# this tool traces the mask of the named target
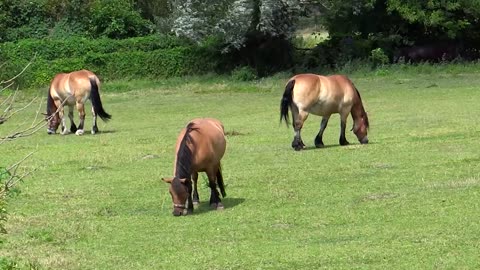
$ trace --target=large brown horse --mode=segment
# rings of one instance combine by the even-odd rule
[[[323,117],[321,123],[319,132],[315,139],[315,146],[320,148],[324,146],[322,136],[331,115],[335,113],[340,113],[341,129],[339,141],[340,145],[348,145],[345,135],[347,116],[351,113],[353,120],[353,131],[362,145],[368,143],[367,131],[369,127],[368,117],[361,100],[360,94],[351,81],[345,76],[340,75],[324,76],[313,74],[300,74],[293,77],[287,82],[281,103],[281,117],[288,125],[288,107],[292,111],[293,125],[295,135],[291,146],[298,151],[305,147],[300,134],[304,122],[310,113]]]
[[[100,82],[98,78],[93,72],[86,70],[82,70],[69,73],[60,73],[55,76],[50,85],[47,98],[47,112],[46,117],[48,120],[48,134],[54,134],[61,123],[62,127],[61,134],[68,134],[63,107],[68,105],[69,109],[68,115],[71,123],[70,131],[79,135],[83,135],[84,131],[85,110],[84,105],[89,98],[92,104],[93,124],[91,132],[93,134],[98,133],[97,120],[97,115],[101,117],[103,121],[107,121],[112,117],[104,109],[100,98],[99,89]],[[73,117],[73,106],[76,106],[79,113],[80,122],[77,129]]]
[[[222,174],[220,161],[224,154],[226,147],[226,143],[223,124],[219,120],[211,118],[198,118],[190,121],[185,128],[183,128],[178,137],[176,145],[176,153],[174,165],[174,177],[162,178],[162,180],[170,184],[169,191],[172,197],[173,203],[173,215],[178,216],[193,212],[193,204],[199,204],[199,198],[197,188],[198,172],[206,172],[209,180],[209,186],[211,190],[210,201],[210,206],[215,209],[222,209],[224,208],[217,190],[217,183],[223,197],[226,196]],[[192,179],[194,186],[192,200]]]

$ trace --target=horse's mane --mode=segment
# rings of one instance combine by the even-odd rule
[[[365,123],[367,130],[369,127],[369,123],[368,116],[364,108],[361,96],[357,88],[355,86],[355,89],[359,99],[359,103],[361,110],[362,117],[364,118]]]
[[[186,178],[191,178],[191,171],[193,155],[192,151],[186,143],[194,144],[190,133],[198,128],[194,128],[194,123],[190,123],[186,126],[186,130],[178,149],[177,156],[176,169],[176,173],[175,177],[178,177],[179,179]]]
[[[52,96],[51,97],[50,89],[50,87],[47,92],[47,116],[50,116],[55,113],[57,109]]]

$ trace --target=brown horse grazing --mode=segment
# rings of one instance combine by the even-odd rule
[[[99,89],[100,82],[98,78],[93,72],[86,70],[81,70],[68,73],[61,73],[56,75],[52,81],[48,90],[46,119],[48,120],[48,126],[47,130],[48,134],[54,134],[61,122],[62,128],[61,134],[68,134],[66,126],[63,108],[65,105],[69,107],[69,111],[68,115],[71,123],[70,131],[79,135],[83,135],[84,131],[85,110],[84,105],[87,99],[90,99],[92,104],[93,124],[91,132],[93,134],[98,133],[97,120],[97,115],[101,117],[105,122],[112,118],[104,109],[100,98]],[[75,105],[79,113],[80,121],[78,130],[73,119],[73,106]]]
[[[351,81],[345,76],[340,75],[324,76],[313,74],[300,74],[293,77],[287,82],[281,103],[281,116],[280,120],[284,119],[288,126],[288,110],[289,106],[292,113],[295,136],[291,146],[296,150],[301,150],[305,146],[301,138],[300,132],[304,122],[310,113],[323,117],[321,123],[319,132],[315,139],[315,146],[319,148],[324,146],[322,136],[331,115],[339,112],[341,120],[341,130],[339,142],[341,146],[349,144],[345,136],[346,121],[350,112],[354,122],[352,130],[362,144],[368,143],[367,131],[369,127],[369,123],[367,114],[363,106],[360,94]]]
[[[176,145],[176,155],[174,164],[174,177],[166,178],[161,179],[170,184],[169,191],[172,197],[173,203],[173,215],[178,216],[193,212],[193,204],[199,204],[199,198],[197,188],[198,172],[206,172],[209,180],[209,186],[211,190],[210,201],[210,206],[215,209],[224,209],[216,187],[217,183],[223,197],[226,196],[221,169],[220,161],[224,154],[226,147],[226,143],[223,124],[219,120],[210,118],[198,118],[190,121],[184,129],[179,134]],[[194,184],[193,195],[192,200],[192,179]]]

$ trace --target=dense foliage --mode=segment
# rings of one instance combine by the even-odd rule
[[[95,40],[77,37],[59,40],[42,40],[32,39],[0,44],[0,59],[8,59],[2,67],[1,78],[8,78],[19,72],[32,58],[36,59],[23,76],[16,81],[22,86],[46,85],[56,73],[82,69],[89,69],[95,72],[104,79],[164,77],[198,74],[214,71],[217,66],[217,52],[206,47],[198,46],[171,36],[158,35],[121,40],[101,39]]]
[[[355,59],[363,59],[378,66],[409,55],[409,60],[449,60],[458,57],[473,59],[480,57],[480,32],[479,28],[480,2],[463,0],[457,1],[432,0],[428,1],[393,0],[216,0],[209,1],[193,0],[74,0],[70,1],[50,0],[0,0],[0,42],[11,42],[20,44],[13,50],[11,45],[2,45],[0,60],[9,62],[30,59],[35,51],[37,56],[39,74],[35,73],[34,83],[43,82],[55,71],[81,67],[90,68],[111,78],[128,74],[136,76],[165,76],[195,73],[195,69],[171,68],[186,65],[185,61],[173,64],[171,55],[188,55],[196,59],[192,54],[208,52],[215,52],[215,57],[208,61],[210,71],[216,62],[223,71],[230,71],[242,66],[248,66],[254,69],[256,74],[262,76],[297,66],[297,70],[307,70],[321,67],[334,68],[341,67]],[[294,38],[300,18],[307,18],[322,25],[328,35],[328,39],[305,50],[295,50]],[[172,52],[165,52],[164,41],[150,41],[146,48],[137,48],[138,37],[143,37],[147,40],[159,33],[175,45],[167,48]],[[413,46],[427,46],[421,49],[438,50],[437,55],[411,55],[401,47],[414,48]],[[150,59],[159,59],[164,56],[168,58],[160,60],[160,66],[169,68],[161,70],[139,64]],[[87,40],[98,39],[93,45],[86,45]],[[178,37],[180,41],[173,41],[170,35]],[[182,39],[187,39],[192,42],[187,45]],[[44,71],[44,65],[48,65],[49,71]],[[39,43],[30,39],[43,39]],[[122,63],[131,59],[132,64]],[[22,65],[21,61],[12,65]]]

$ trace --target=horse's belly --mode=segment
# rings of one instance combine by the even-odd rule
[[[336,113],[338,113],[338,108],[337,106],[333,106],[327,103],[317,103],[314,105],[309,109],[309,113],[310,113],[321,116],[327,116]]]

